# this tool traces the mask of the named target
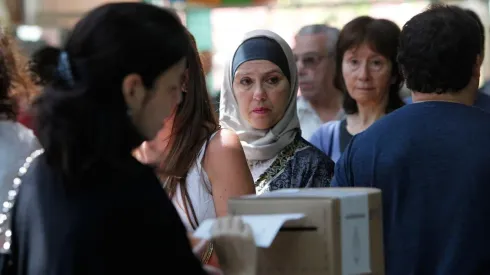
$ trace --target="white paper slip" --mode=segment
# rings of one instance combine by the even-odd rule
[[[254,235],[255,242],[258,247],[266,248],[270,246],[282,226],[286,221],[293,220],[297,220],[302,218],[306,215],[297,213],[292,213],[290,214],[281,214],[259,215],[248,215],[240,216],[244,222],[250,226]],[[194,233],[193,236],[197,238],[208,240],[211,238],[211,229],[216,219],[208,219],[203,222],[197,229]]]

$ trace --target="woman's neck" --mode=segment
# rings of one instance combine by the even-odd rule
[[[384,116],[386,112],[386,108],[385,104],[365,105],[358,104],[358,112],[355,114],[347,115],[346,120],[347,118],[347,128],[348,132],[354,135],[359,133],[365,130],[372,125],[375,121]]]
[[[139,161],[146,164],[160,164],[165,155],[166,150],[169,145],[173,127],[174,115],[164,121],[164,127],[159,131],[157,135],[153,140],[144,142],[137,150],[135,150],[134,154]]]

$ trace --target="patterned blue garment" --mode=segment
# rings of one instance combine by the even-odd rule
[[[271,165],[255,182],[257,193],[267,192],[280,189],[290,188],[329,187],[331,178],[333,177],[334,163],[331,159],[318,149],[305,140],[298,134],[293,142],[282,150]]]

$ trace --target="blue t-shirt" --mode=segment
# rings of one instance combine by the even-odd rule
[[[478,108],[447,102],[425,102],[407,105],[380,119],[365,131],[355,136],[337,163],[332,186],[351,186],[374,187],[381,189],[383,200],[384,246],[387,275],[451,275],[490,274],[490,114]]]
[[[488,112],[490,112],[490,95],[484,93],[482,89],[486,87],[482,87],[477,94],[477,96],[475,102],[473,106],[480,108]],[[410,95],[409,97],[406,97],[402,100],[406,103],[404,104],[411,104],[412,102],[412,98]]]

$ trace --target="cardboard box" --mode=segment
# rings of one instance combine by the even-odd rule
[[[229,200],[229,214],[234,215],[252,215],[298,213],[304,213],[305,217],[299,220],[289,221],[283,225],[269,248],[259,248],[258,258],[258,275],[272,275],[276,274],[287,275],[342,275],[363,274],[384,275],[384,269],[381,190],[372,188],[317,188],[313,189],[286,189],[268,193],[258,196],[246,196]]]

